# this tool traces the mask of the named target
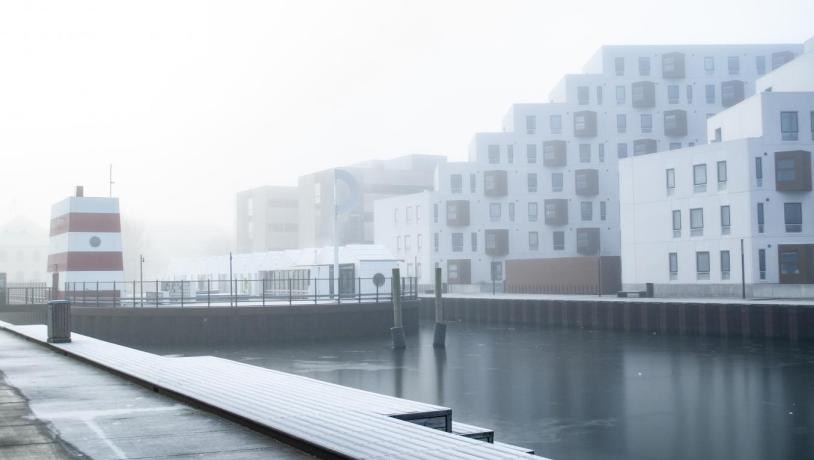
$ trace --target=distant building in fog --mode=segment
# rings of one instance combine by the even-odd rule
[[[333,232],[334,206],[334,168],[300,176],[297,187],[262,187],[241,192],[237,194],[236,220],[237,252],[254,252],[327,246],[334,244]],[[387,160],[371,160],[337,168],[352,176],[359,188],[359,206],[343,214],[338,220],[340,245],[373,243],[373,202],[378,199],[433,189],[435,167],[446,162],[446,157],[434,155],[407,155]]]
[[[23,218],[15,218],[0,227],[0,272],[7,273],[7,281],[11,283],[34,282],[48,282],[45,266],[48,249],[48,235],[45,229]]]
[[[298,202],[297,187],[269,186],[264,186],[238,193],[236,207],[237,216],[236,223],[237,251],[243,253],[273,251],[295,248],[298,243]]]
[[[757,81],[757,94],[707,120],[710,144],[620,160],[621,215],[623,284],[628,288],[638,288],[645,282],[655,282],[656,294],[667,296],[739,296],[744,282],[747,296],[781,297],[814,295],[814,196],[812,192],[812,153],[814,149],[814,48],[809,41],[808,52]],[[741,240],[743,244],[743,265],[741,261]]]

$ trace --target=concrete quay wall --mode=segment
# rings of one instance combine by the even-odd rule
[[[393,309],[390,303],[344,303],[340,305],[330,304],[263,307],[255,306],[196,308],[142,308],[72,307],[72,331],[99,339],[125,345],[151,345],[178,344],[182,345],[268,343],[284,341],[374,337],[389,337],[393,321]],[[48,308],[43,305],[0,307],[0,319],[14,324],[44,324]],[[402,303],[404,327],[409,333],[418,329],[418,301],[406,301]]]
[[[443,299],[444,320],[493,324],[522,324],[546,327],[562,327],[682,335],[778,339],[793,341],[814,341],[814,307],[789,303],[774,303],[770,304],[742,302],[733,299],[732,303],[710,302],[688,302],[654,299],[641,300],[601,299],[590,300],[582,299],[566,300],[562,299],[472,298],[453,297]],[[434,301],[430,298],[422,298],[422,317],[432,317],[434,310]]]

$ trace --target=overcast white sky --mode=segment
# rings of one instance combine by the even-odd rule
[[[232,230],[234,192],[262,184],[294,184],[299,174],[360,160],[412,153],[444,154],[455,160],[464,159],[473,133],[498,130],[503,115],[512,102],[541,102],[564,73],[575,72],[603,44],[802,42],[814,34],[814,0],[571,1],[219,1],[19,1],[0,2],[0,222],[21,214],[47,225],[50,204],[70,194],[74,184],[85,184],[87,195],[107,195],[107,164],[114,163],[116,188],[125,218],[140,221],[153,241],[171,240],[206,219],[205,237]]]

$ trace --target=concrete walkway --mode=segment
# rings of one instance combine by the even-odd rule
[[[147,459],[167,458],[180,459],[194,458],[203,460],[226,459],[230,460],[263,458],[288,459],[310,458],[306,453],[218,417],[182,404],[97,368],[54,352],[0,329],[0,368],[6,383],[0,386],[0,459],[61,459],[90,458],[99,460],[132,458]]]

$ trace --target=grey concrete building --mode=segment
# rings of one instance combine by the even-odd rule
[[[265,186],[244,191],[237,194],[236,213],[236,229],[237,251],[242,253],[270,251],[297,248],[298,223],[298,198],[297,187],[271,186]]]

